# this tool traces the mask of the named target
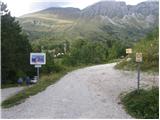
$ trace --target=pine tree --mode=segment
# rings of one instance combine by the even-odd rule
[[[20,75],[21,77],[28,74],[31,70],[31,68],[29,64],[29,57],[31,50],[31,46],[28,40],[26,35],[23,33],[18,21],[16,21],[14,17],[11,16],[9,11],[7,9],[7,5],[3,3],[0,3],[1,7],[2,14],[1,19],[1,55],[2,79],[2,84],[8,82],[16,82],[16,80]]]

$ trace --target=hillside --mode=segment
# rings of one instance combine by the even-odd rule
[[[137,52],[141,52],[143,56],[143,60],[141,64],[141,70],[146,71],[158,72],[159,70],[159,51],[158,53],[159,47],[159,29],[157,28],[155,29],[151,32],[149,34],[148,33],[146,37],[142,39],[138,42],[137,43],[133,48],[133,54],[130,55],[126,57],[126,59],[121,62],[118,64],[117,64],[116,68],[121,69],[131,70],[135,70],[137,66],[137,62],[136,64],[135,59],[136,57],[135,56]],[[128,57],[132,58],[129,60],[127,60]]]
[[[109,39],[115,40],[130,41],[134,42],[143,37],[156,26],[158,26],[158,18],[159,2],[143,2],[136,5],[128,5],[124,2],[106,1],[102,1],[104,2],[99,2],[92,5],[82,10],[75,8],[50,8],[37,12],[21,16],[20,18],[17,18],[22,26],[29,36],[30,40],[38,44],[44,44],[44,41],[49,41],[49,43],[54,42],[64,41],[65,40],[72,41],[76,39],[83,38],[93,40],[98,40],[105,41]]]

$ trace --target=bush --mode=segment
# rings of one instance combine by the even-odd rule
[[[147,119],[158,119],[159,117],[159,88],[155,87],[150,90],[140,90],[138,93],[137,90],[131,92],[126,95],[121,99],[123,104],[125,107],[125,108],[130,115],[136,118]]]
[[[47,57],[46,64],[42,66],[42,71],[41,69],[42,73],[46,73],[59,72],[64,70],[65,68],[59,63],[55,63],[53,55],[52,57],[51,54],[47,53],[46,54],[46,59]]]
[[[141,52],[142,54],[143,60],[141,64],[141,70],[144,71],[149,71],[158,72],[159,70],[159,44],[158,35],[158,31],[154,31],[148,35],[143,39],[136,44],[135,45],[133,48],[133,53],[129,56],[133,59],[132,60],[127,62],[126,60],[123,61],[116,66],[116,68],[132,70],[136,69],[136,65],[137,63],[135,61],[136,56],[135,56],[137,52]]]
[[[110,49],[107,42],[94,41],[80,40],[82,39],[78,40],[73,43],[69,54],[64,57],[63,62],[64,64],[71,65],[76,66],[74,65],[89,64],[99,64],[104,63],[110,60],[119,58],[121,56],[124,54],[124,46],[118,42],[113,41],[110,47]]]

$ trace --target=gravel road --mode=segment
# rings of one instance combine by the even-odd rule
[[[17,93],[23,89],[23,87],[11,87],[13,88],[9,88],[1,89],[1,101],[2,101],[13,95]]]
[[[60,81],[55,84],[50,86],[44,91],[36,95],[29,98],[23,103],[17,106],[7,109],[2,109],[2,118],[20,118],[18,119],[27,118],[46,118],[44,119],[51,118],[131,118],[124,110],[119,102],[119,97],[120,93],[130,90],[136,89],[137,82],[136,77],[136,73],[134,72],[122,71],[116,70],[112,67],[116,64],[114,63],[111,64],[99,65],[85,68],[73,71],[64,76]],[[141,78],[141,86],[145,86],[158,83],[158,76],[154,77],[150,75],[143,74]]]

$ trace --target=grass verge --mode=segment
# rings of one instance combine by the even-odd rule
[[[137,91],[137,90],[131,92],[121,98],[122,103],[124,106],[127,112],[133,117],[141,119],[158,119],[159,117],[159,88],[157,87],[153,87],[152,89],[148,90],[143,90],[143,89],[138,92]]]
[[[137,70],[137,64],[133,59],[133,58],[129,61],[125,60],[127,59],[121,60],[120,63],[119,61],[115,67],[117,69],[125,70],[130,71]],[[159,72],[159,67],[154,65],[152,64],[154,63],[146,63],[142,62],[141,64],[140,62],[141,70],[141,71],[151,73],[155,73]]]
[[[26,98],[30,98],[29,97],[34,95],[44,90],[50,85],[55,83],[56,82],[63,76],[69,72],[79,68],[86,67],[84,66],[80,66],[76,67],[69,67],[65,68],[65,70],[58,73],[55,73],[47,75],[43,75],[37,84],[34,85],[29,87],[24,87],[26,88],[13,96],[10,97],[2,102],[1,105],[3,108],[7,108],[11,107],[15,105],[17,105],[25,101]]]

